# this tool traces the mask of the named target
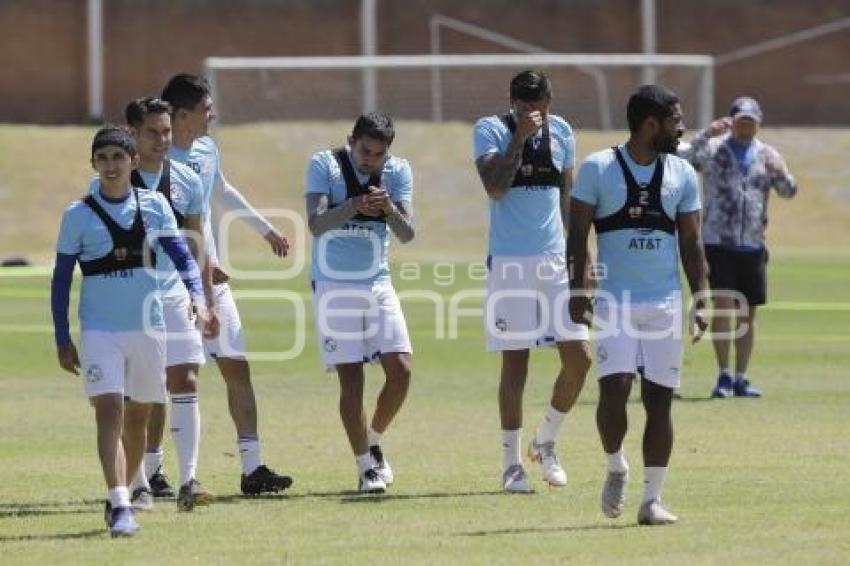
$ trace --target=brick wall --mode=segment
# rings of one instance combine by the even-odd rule
[[[119,118],[125,101],[139,95],[157,92],[170,75],[179,71],[199,72],[205,56],[300,55],[358,54],[359,50],[359,0],[114,0],[105,0],[105,105],[107,118]],[[639,0],[378,0],[379,53],[426,53],[429,48],[428,17],[437,13],[461,19],[557,52],[631,52],[640,50]],[[85,0],[5,0],[0,3],[0,49],[5,65],[0,77],[0,121],[66,123],[86,120]],[[715,107],[722,111],[736,94],[747,93],[761,98],[769,121],[775,124],[850,124],[850,84],[847,80],[850,29],[717,68]],[[810,26],[850,16],[850,0],[711,0],[658,0],[658,47],[661,52],[720,54]],[[346,118],[359,108],[358,74],[335,73],[321,77],[287,78],[276,90],[282,95],[240,100],[236,94],[254,94],[257,77],[233,78],[221,97],[234,108],[225,108],[228,119],[247,120],[258,117]],[[426,73],[406,75],[384,73],[380,78],[380,92],[390,111],[413,117],[427,117]],[[464,97],[464,76],[446,75],[446,97],[455,95],[446,117],[467,119],[504,100],[507,70],[480,79],[493,82],[487,96]],[[588,77],[566,71],[557,84],[571,108],[561,110],[583,126],[598,126],[596,94]],[[504,50],[448,30],[443,36],[443,51],[460,53],[499,52]],[[618,98],[637,78],[623,72],[610,78]],[[686,84],[694,79],[670,75],[664,78]],[[336,104],[317,97],[317,84]],[[622,101],[613,100],[618,115]]]

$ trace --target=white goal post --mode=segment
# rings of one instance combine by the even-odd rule
[[[205,73],[211,85],[214,99],[218,100],[221,76],[226,71],[328,71],[341,70],[367,72],[378,70],[430,70],[430,119],[442,121],[444,98],[442,72],[452,69],[534,68],[634,68],[640,70],[647,68],[688,68],[697,72],[699,76],[696,108],[691,110],[696,116],[697,126],[706,126],[714,117],[714,57],[706,55],[676,54],[595,54],[557,53],[515,54],[498,54],[397,55],[365,56],[275,57],[210,57],[205,60]],[[378,108],[380,92],[364,87],[361,98],[364,113]]]

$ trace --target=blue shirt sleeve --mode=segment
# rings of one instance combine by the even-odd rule
[[[600,174],[598,164],[594,161],[588,159],[583,162],[579,169],[575,184],[571,192],[571,197],[593,206],[597,206],[599,198],[599,188]]]
[[[693,167],[688,162],[683,162],[683,190],[682,197],[677,207],[677,212],[682,213],[687,213],[697,211],[701,209],[700,192],[696,173]]]
[[[558,141],[563,150],[562,159],[557,164],[560,170],[573,168],[575,164],[576,140],[571,127],[563,118],[552,116],[550,119],[550,133],[553,137],[557,136]]]
[[[78,203],[76,202],[69,206],[66,210],[62,217],[56,250],[58,253],[77,256],[81,253],[81,241],[82,227],[79,216],[82,211],[78,207]]]
[[[499,134],[492,123],[492,119],[486,118],[482,118],[475,124],[474,131],[474,159],[476,160],[485,155],[492,153],[500,153],[504,151],[500,140]]]
[[[390,199],[395,202],[412,202],[413,194],[413,181],[411,168],[408,161],[404,159],[397,159],[397,164],[394,173],[393,179],[394,183],[391,189]]]
[[[190,196],[185,214],[190,215],[198,215],[202,214],[203,208],[203,184],[199,176],[192,171],[187,172],[186,184],[190,193]]]
[[[316,194],[330,194],[331,190],[330,183],[330,170],[328,160],[325,154],[321,152],[313,155],[307,168],[305,185],[307,194],[313,193]]]

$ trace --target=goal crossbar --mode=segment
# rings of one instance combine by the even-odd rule
[[[700,101],[697,113],[699,122],[705,126],[713,117],[714,70],[715,64],[714,57],[707,55],[686,54],[590,53],[539,53],[535,54],[455,54],[421,55],[333,56],[279,57],[210,57],[205,60],[205,72],[211,84],[215,98],[217,72],[229,70],[317,70],[340,69],[424,69],[486,67],[510,67],[529,66],[534,67],[563,66],[616,67],[645,67],[649,66],[690,67],[700,69]],[[375,108],[363,108],[369,112]]]

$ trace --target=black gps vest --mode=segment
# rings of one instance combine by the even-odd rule
[[[171,194],[170,171],[170,161],[167,157],[163,162],[162,169],[162,173],[158,185],[155,190],[163,194],[166,198],[176,219],[179,228],[183,228],[185,224],[185,216],[176,210],[173,203]],[[131,186],[144,188],[150,190],[155,189],[147,186],[138,170],[134,169],[131,173]]]
[[[526,140],[523,148],[522,163],[515,175],[511,186],[547,186],[561,189],[561,174],[555,166],[552,160],[551,147],[551,137],[548,123],[544,123],[541,129],[541,136],[537,140],[533,136]],[[501,119],[512,134],[516,131],[516,123],[512,114],[504,114]]]
[[[608,216],[594,220],[594,226],[597,234],[618,230],[633,229],[656,230],[672,235],[676,232],[675,220],[669,217],[663,209],[661,201],[661,190],[663,178],[664,162],[664,155],[659,155],[652,178],[647,186],[641,187],[636,181],[618,147],[614,147],[613,150],[620,166],[626,183],[627,193],[626,202],[619,210]]]
[[[372,174],[364,184],[360,183],[356,173],[350,161],[346,148],[337,148],[333,150],[333,155],[339,166],[343,176],[346,186],[346,199],[348,199],[368,193],[369,186],[379,187],[381,183],[381,176],[378,174]],[[385,216],[382,212],[381,216],[375,217],[358,214],[353,217],[354,220],[363,221],[371,221],[386,222]]]
[[[149,250],[149,263],[145,264],[144,257],[144,252],[146,233],[142,217],[138,194],[138,190],[134,188],[132,192],[136,201],[136,213],[130,229],[124,229],[114,221],[95,199],[93,195],[88,195],[83,201],[100,219],[108,230],[113,243],[113,249],[102,257],[92,260],[79,262],[83,276],[91,276],[108,274],[147,266],[153,268],[155,264],[155,255],[153,250]]]

